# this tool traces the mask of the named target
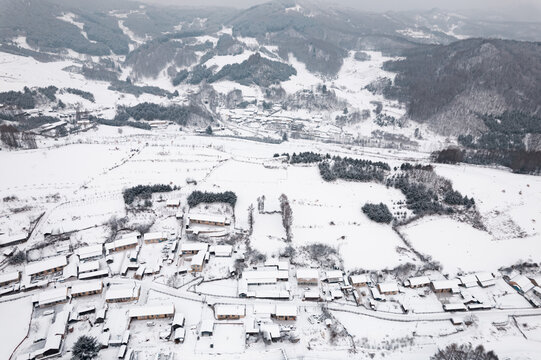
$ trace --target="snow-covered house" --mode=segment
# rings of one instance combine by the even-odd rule
[[[216,305],[214,310],[216,319],[220,320],[224,320],[239,319],[245,316],[245,305],[238,305],[220,304]]]
[[[107,277],[109,274],[108,269],[101,269],[103,270],[91,271],[93,272],[80,273],[78,277],[80,281],[81,280],[85,280],[98,278],[103,277]]]
[[[101,244],[95,244],[97,245],[92,245],[80,248],[76,250],[76,254],[78,255],[80,260],[87,260],[99,258],[103,256],[103,245]]]
[[[319,290],[314,290],[312,291],[305,291],[303,295],[303,299],[309,301],[319,301],[320,299],[320,294]]]
[[[260,325],[260,330],[265,340],[269,342],[279,340],[281,337],[280,331],[280,327],[278,324],[270,323],[264,323]]]
[[[233,247],[230,245],[211,245],[209,251],[209,252],[217,257],[229,257],[231,256],[233,251]]]
[[[180,200],[178,199],[168,199],[166,202],[166,207],[177,208],[180,206]]]
[[[82,282],[72,286],[71,291],[71,296],[74,297],[86,296],[91,295],[98,294],[102,293],[103,288],[103,284],[101,280],[97,280],[99,281],[94,281]]]
[[[4,247],[16,245],[22,243],[26,241],[28,237],[28,233],[18,233],[13,235],[5,236],[1,236],[0,239],[0,247]]]
[[[516,275],[511,279],[509,280],[509,284],[514,288],[521,293],[525,293],[532,289],[535,286],[526,276],[522,275]]]
[[[490,286],[494,286],[496,282],[495,281],[494,275],[492,273],[484,272],[480,272],[475,274],[476,277],[481,287],[485,288]]]
[[[225,226],[230,224],[226,217],[222,215],[200,214],[188,214],[188,222],[187,227],[192,224],[212,225],[215,226]]]
[[[91,261],[80,263],[79,263],[78,267],[78,271],[79,273],[83,273],[97,271],[100,269],[100,265],[99,261],[95,260],[96,261]]]
[[[127,302],[137,300],[139,299],[140,292],[140,288],[141,287],[137,286],[117,285],[113,285],[107,290],[105,298],[106,302],[110,303],[117,302]]]
[[[371,280],[369,274],[358,274],[356,275],[350,275],[349,278],[350,282],[352,286],[359,287],[371,285]]]
[[[468,275],[460,276],[459,279],[461,283],[461,285],[467,288],[475,287],[478,286],[478,281],[476,276],[474,275],[476,274],[470,274]]]
[[[431,287],[434,292],[438,293],[447,292],[458,293],[459,291],[459,283],[460,283],[458,279],[451,279],[449,280],[444,280],[432,281],[431,283]]]
[[[203,266],[205,262],[205,258],[208,252],[204,251],[199,251],[198,253],[193,256],[191,262],[190,267],[191,265],[192,272],[201,272],[203,268]]]
[[[106,255],[112,252],[114,252],[121,251],[129,249],[134,248],[138,245],[138,238],[134,236],[130,236],[132,237],[127,237],[121,238],[110,243],[105,244]]]
[[[463,303],[459,302],[451,302],[453,303],[443,304],[443,309],[446,311],[452,312],[457,311],[466,311],[467,309],[467,308]]]
[[[203,336],[212,336],[214,331],[214,320],[212,319],[204,319],[206,320],[202,320],[200,330],[200,335]]]
[[[386,295],[393,295],[398,294],[399,290],[398,285],[396,282],[386,282],[382,283],[378,283],[377,286],[380,293]]]
[[[11,283],[19,281],[21,277],[21,273],[18,271],[13,271],[15,272],[1,273],[0,276],[0,286],[5,286]]]
[[[315,285],[317,285],[319,280],[319,274],[318,269],[297,269],[296,273],[297,281],[298,284]]]
[[[36,276],[48,274],[53,273],[60,271],[68,264],[66,256],[62,255],[60,256],[52,257],[47,259],[30,263],[26,265],[25,270],[25,274],[28,276]]]
[[[145,243],[149,244],[150,243],[157,243],[162,242],[167,240],[167,233],[163,232],[152,232],[150,233],[145,233],[143,237]]]
[[[273,258],[269,258],[264,264],[265,267],[277,268],[275,269],[280,270],[286,271],[289,270],[289,262],[286,260],[280,260]]]
[[[39,307],[51,306],[67,302],[68,300],[68,287],[63,287],[44,291],[39,293],[37,297],[37,303]]]
[[[178,344],[179,343],[183,343],[185,338],[186,330],[185,328],[181,327],[174,329],[173,337],[173,341]]]
[[[185,317],[184,313],[180,312],[175,312],[175,317],[174,315],[172,326],[173,330],[179,327],[184,327],[185,319]]]
[[[415,277],[412,277],[408,278],[405,282],[405,286],[407,286],[411,288],[418,288],[431,285],[430,284],[430,279],[426,276],[419,276]]]
[[[535,276],[529,277],[530,280],[535,286],[540,287],[541,287],[541,275],[539,275]]]
[[[327,282],[332,283],[336,283],[341,282],[343,278],[343,274],[342,271],[338,270],[333,270],[329,271],[326,271],[325,274],[325,278]]]
[[[201,251],[202,251],[206,252],[209,246],[207,243],[197,242],[193,242],[191,243],[183,243],[181,246],[181,251],[183,255],[191,255],[196,254]]]
[[[297,314],[297,307],[296,305],[286,304],[277,304],[275,310],[274,316],[279,320],[296,320]]]
[[[278,277],[278,271],[274,270],[250,270],[242,272],[242,277],[246,282],[247,285],[258,285],[273,284],[277,283]]]
[[[135,319],[140,320],[155,319],[173,317],[175,313],[175,308],[173,304],[166,304],[164,305],[149,305],[132,308],[129,311],[129,317],[131,320]]]
[[[103,291],[103,283],[100,279],[95,281],[88,281],[82,282],[71,287],[71,296],[74,297],[85,296],[99,294]]]

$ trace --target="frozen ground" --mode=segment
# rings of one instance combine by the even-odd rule
[[[5,324],[0,326],[0,333],[2,337],[2,345],[0,348],[0,359],[8,359],[19,343],[23,341],[27,334],[32,313],[32,308],[31,297],[27,297],[19,300],[9,301],[0,303],[0,315],[3,319],[1,323]]]

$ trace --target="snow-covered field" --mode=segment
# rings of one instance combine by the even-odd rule
[[[129,128],[118,129],[100,125],[97,130],[55,140],[41,140],[39,150],[0,151],[0,162],[19,169],[0,177],[0,196],[17,196],[10,208],[31,202],[34,208],[47,211],[40,231],[25,246],[31,246],[42,240],[44,231],[60,232],[80,230],[71,237],[72,244],[103,242],[109,233],[102,224],[114,215],[125,216],[121,190],[132,185],[162,183],[181,186],[179,190],[164,195],[165,199],[178,197],[185,208],[186,197],[194,190],[219,191],[231,190],[237,194],[234,227],[238,230],[248,230],[248,207],[253,204],[256,210],[251,246],[270,257],[276,256],[287,244],[280,214],[260,214],[257,210],[257,198],[265,195],[265,211],[279,210],[278,199],[282,193],[288,196],[293,212],[292,245],[297,248],[314,243],[323,243],[338,250],[346,271],[359,268],[376,270],[389,269],[408,262],[421,265],[390,226],[373,223],[360,210],[365,202],[385,202],[391,207],[405,198],[400,191],[377,184],[337,181],[329,183],[321,179],[317,167],[283,164],[272,159],[274,153],[312,151],[387,161],[393,168],[405,160],[426,159],[427,154],[351,147],[297,140],[292,140],[278,145],[226,138],[195,136],[171,127],[150,132]],[[400,229],[413,248],[443,264],[443,273],[495,270],[522,260],[535,261],[540,250],[536,225],[520,218],[538,208],[537,178],[510,174],[505,170],[468,166],[436,165],[437,173],[453,180],[456,189],[475,198],[484,221],[497,212],[512,219],[527,235],[517,237],[517,229],[506,238],[495,224],[487,221],[488,233],[448,217],[429,217],[418,220]],[[415,360],[420,353],[427,357],[442,345],[471,338],[487,340],[487,346],[510,358],[532,359],[533,342],[525,340],[516,328],[508,327],[506,335],[488,322],[459,333],[449,322],[390,323],[369,317],[359,318],[348,313],[332,312],[354,337],[359,350],[358,357],[384,353],[386,358]],[[142,292],[140,304],[171,301],[188,316],[186,342],[174,350],[184,355],[196,353],[208,359],[208,340],[197,340],[200,319],[213,316],[208,306],[151,290]],[[379,312],[401,314],[400,301],[407,301],[414,314],[441,312],[441,305],[436,296],[416,295],[411,290],[376,306]],[[528,308],[530,304],[500,278],[497,286],[491,290],[473,289],[468,292],[500,309]],[[327,353],[329,358],[341,358],[350,345],[342,344],[335,348],[328,345],[328,334],[322,333],[303,318],[297,325],[303,329],[303,344],[312,346],[314,354]],[[168,328],[167,321],[159,320],[150,334],[144,320],[133,324],[133,345],[140,351],[151,352],[153,342],[167,350],[172,345],[157,336]],[[235,279],[203,282],[193,290],[216,297],[235,298],[237,290]],[[152,226],[152,231],[178,231],[173,210],[166,211],[163,203],[155,202],[153,217],[161,219]],[[225,277],[235,260],[211,258],[206,267],[205,280]],[[162,252],[163,244],[144,244],[139,256],[149,267]],[[272,358],[271,352],[278,344],[267,346],[257,343],[246,346],[245,355],[260,350]],[[145,277],[144,282],[166,284],[174,269],[167,269],[159,275]],[[110,267],[111,273],[118,274],[126,259],[124,253],[117,253]],[[14,233],[29,211],[18,214],[8,221]],[[116,304],[111,311],[112,320],[125,318],[126,308]],[[220,339],[227,339],[229,332],[226,326],[217,330]],[[524,350],[506,349],[502,344],[520,343]],[[93,331],[86,324],[78,323],[76,331]],[[179,286],[193,279],[192,274],[180,278]],[[530,335],[535,339],[538,325],[531,323]],[[296,354],[300,348],[290,345],[288,353]],[[186,178],[194,178],[199,184],[187,185]],[[105,356],[114,356],[114,350],[103,350]],[[14,334],[10,344],[20,341],[21,337]],[[45,248],[40,254],[50,254],[54,249]],[[74,340],[71,336],[66,345],[71,347]],[[441,340],[434,341],[434,334],[441,335]],[[234,351],[242,351],[239,342]]]
[[[2,324],[0,327],[0,334],[2,337],[2,345],[0,348],[0,359],[9,359],[12,353],[15,349],[25,338],[29,329],[30,321],[32,313],[32,308],[31,297],[27,297],[19,300],[8,301],[0,303],[0,315],[3,319]]]

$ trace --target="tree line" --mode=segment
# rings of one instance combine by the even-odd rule
[[[227,191],[218,193],[210,192],[203,192],[196,190],[189,195],[187,199],[188,204],[190,207],[194,207],[201,203],[226,203],[230,205],[234,208],[237,200],[237,197],[235,193],[231,191]]]
[[[174,190],[170,185],[162,184],[157,184],[155,185],[139,185],[125,189],[123,191],[123,195],[124,201],[126,205],[131,205],[137,198],[147,200],[151,198],[153,193],[162,192],[169,192]]]

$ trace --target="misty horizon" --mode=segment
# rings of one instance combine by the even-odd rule
[[[460,0],[451,2],[444,0],[414,0],[405,2],[398,0],[386,0],[375,2],[364,0],[337,0],[330,5],[318,0],[305,0],[301,2],[312,3],[327,7],[350,8],[360,11],[371,12],[387,12],[391,11],[400,12],[424,12],[432,10],[455,11],[482,19],[491,19],[515,21],[538,22],[541,17],[541,2],[533,0],[519,0],[512,3],[505,1],[477,0],[473,2],[465,0]],[[149,4],[188,7],[224,7],[245,9],[266,3],[273,2],[273,0],[236,0],[225,3],[219,0],[201,0],[194,4],[191,0],[139,0]]]

